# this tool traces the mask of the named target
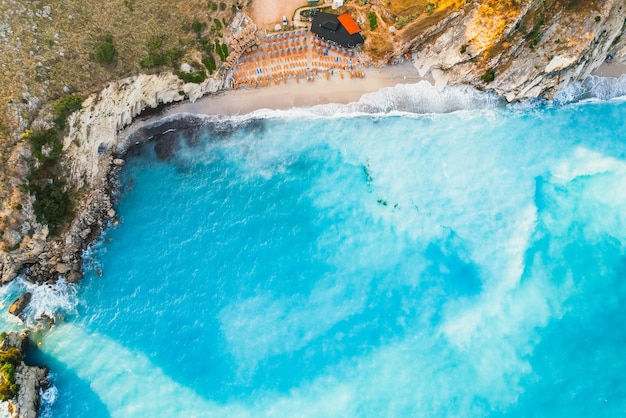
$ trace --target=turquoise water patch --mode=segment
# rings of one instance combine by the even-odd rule
[[[625,409],[622,356],[626,222],[625,105],[619,101],[517,110],[497,108],[443,114],[318,117],[280,113],[240,128],[236,119],[228,130],[208,126],[189,138],[170,136],[167,143],[148,143],[134,150],[120,177],[119,226],[108,229],[86,260],[86,275],[64,320],[44,338],[39,356],[50,360],[58,395],[49,416],[72,416],[70,411],[88,408],[91,416],[192,416],[205,417],[314,416],[615,416]],[[86,393],[84,397],[69,395],[67,390]]]

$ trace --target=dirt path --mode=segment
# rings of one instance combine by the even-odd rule
[[[291,20],[294,10],[307,4],[306,0],[253,0],[248,8],[247,12],[260,29],[265,29],[272,30],[276,24],[282,24],[282,17],[286,16],[291,24]]]

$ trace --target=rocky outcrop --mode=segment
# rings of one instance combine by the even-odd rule
[[[47,378],[48,373],[48,369],[44,367],[32,366],[28,366],[21,360],[15,368],[15,382],[19,387],[18,392],[16,397],[8,402],[8,409],[12,418],[37,418],[40,406],[40,390],[44,390],[49,387],[49,382]],[[15,348],[21,352],[23,358],[27,347],[28,337],[27,331],[21,334],[14,332],[6,334],[0,346],[0,350],[7,350],[11,348]]]
[[[32,295],[29,291],[20,296],[10,305],[9,309],[9,313],[15,316],[20,316],[20,315],[28,305],[32,297]]]
[[[491,15],[484,10],[486,2],[467,3],[463,9],[450,13],[437,24],[429,27],[399,49],[397,54],[407,50],[413,51],[416,66],[422,77],[430,73],[440,87],[450,84],[467,84],[494,91],[509,101],[515,101],[539,97],[552,98],[562,86],[586,78],[603,63],[609,54],[617,60],[626,60],[626,37],[625,28],[626,6],[622,0],[597,1],[578,5],[574,2],[561,2],[552,0],[541,2],[527,1],[516,2],[520,8],[507,11],[497,10]]]
[[[83,102],[83,109],[73,114],[68,121],[69,133],[64,142],[65,153],[64,166],[67,170],[69,187],[80,192],[75,215],[70,225],[59,239],[49,240],[46,226],[36,225],[33,213],[29,215],[30,222],[36,231],[32,237],[24,236],[18,249],[8,252],[0,251],[0,283],[7,283],[23,271],[27,280],[39,283],[56,281],[61,274],[69,282],[78,282],[82,276],[82,252],[116,214],[110,199],[110,180],[108,176],[112,167],[119,167],[124,162],[114,156],[128,144],[118,144],[118,133],[145,111],[167,104],[187,99],[193,102],[207,93],[219,90],[222,86],[222,80],[209,79],[201,84],[185,83],[174,74],[163,73],[155,75],[139,75],[111,83],[100,92],[89,97]]]
[[[163,73],[156,75],[141,75],[113,82],[104,88],[100,93],[92,95],[84,101],[82,110],[73,114],[69,121],[70,131],[64,142],[64,147],[70,183],[77,188],[100,186],[107,179],[102,173],[107,173],[113,159],[112,155],[119,151],[117,140],[117,133],[132,122],[134,118],[138,116],[147,109],[156,109],[158,106],[188,99],[193,102],[207,93],[219,90],[222,86],[222,80],[208,79],[201,84],[184,83],[172,73]]]
[[[40,389],[44,389],[49,386],[49,382],[47,378],[48,373],[48,369],[44,367],[27,366],[23,363],[16,367],[16,381],[19,386],[17,398],[15,401],[9,401],[9,406],[8,408],[12,418],[37,418],[40,407]]]

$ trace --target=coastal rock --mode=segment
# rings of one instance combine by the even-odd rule
[[[55,270],[60,274],[66,274],[69,270],[70,272],[70,267],[68,264],[64,263],[57,263],[55,267]]]
[[[123,159],[117,158],[115,159],[113,159],[113,164],[119,167],[123,166],[125,162]]]
[[[83,275],[82,272],[78,271],[72,271],[67,275],[66,279],[68,283],[77,283],[81,280]]]
[[[49,387],[49,382],[47,378],[48,373],[48,369],[44,367],[28,366],[22,363],[16,367],[16,382],[19,386],[17,400],[9,401],[9,411],[12,418],[35,418],[38,416],[40,407],[40,389],[44,390]]]
[[[70,116],[68,123],[70,130],[64,141],[64,149],[69,170],[69,182],[77,188],[104,185],[112,159],[108,151],[103,153],[103,149],[121,153],[128,144],[120,144],[118,132],[131,123],[133,119],[146,109],[153,109],[161,105],[183,100],[186,96],[193,102],[205,94],[219,90],[223,85],[223,80],[208,79],[200,84],[185,83],[172,73],[162,73],[155,75],[140,75],[120,80],[109,84],[102,91],[87,98],[83,103],[83,109]],[[185,96],[180,96],[179,91],[185,91]]]
[[[28,366],[22,361],[15,367],[15,382],[19,387],[17,395],[15,398],[8,401],[8,410],[12,418],[37,418],[40,406],[40,391],[49,387],[48,374],[48,369],[44,367],[32,366]],[[5,335],[0,347],[3,351],[11,348],[15,348],[19,350],[23,357],[27,348],[28,332],[26,329],[23,333],[10,332]]]
[[[17,348],[20,352],[24,352],[26,348],[26,341],[27,333],[22,335],[15,332],[10,332],[5,334],[4,338],[0,343],[0,350],[6,350],[10,348]]]
[[[609,0],[595,3],[592,11],[554,1],[517,3],[519,8],[512,8],[510,14],[498,13],[485,21],[484,3],[469,2],[460,10],[450,13],[437,24],[428,27],[393,53],[397,56],[407,50],[413,53],[414,63],[421,76],[431,75],[437,79],[437,86],[441,89],[448,84],[468,84],[483,90],[491,90],[504,97],[510,102],[540,97],[551,99],[563,86],[586,78],[603,63],[609,54],[620,58],[625,47],[626,9],[622,0]]]
[[[26,308],[32,297],[32,295],[29,291],[20,296],[10,305],[9,309],[9,313],[15,316],[19,316],[24,310]]]
[[[112,208],[107,211],[107,217],[112,219],[113,218],[116,216],[116,211]]]

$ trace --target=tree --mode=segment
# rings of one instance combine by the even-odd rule
[[[112,34],[108,33],[104,35],[104,40],[97,45],[94,55],[95,59],[99,64],[104,65],[111,65],[115,59],[116,53],[116,49],[114,44]]]

